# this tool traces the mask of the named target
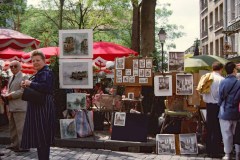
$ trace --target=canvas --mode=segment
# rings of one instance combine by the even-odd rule
[[[157,149],[157,153],[160,154],[176,154],[175,139],[175,135],[173,134],[157,134],[156,137]]]
[[[67,93],[67,109],[75,110],[86,109],[86,93]]]
[[[59,40],[60,54],[60,58],[93,58],[93,36],[92,29],[80,29],[78,30],[60,30],[59,33]]]
[[[179,134],[180,148],[180,154],[198,154],[198,150],[197,141],[196,135],[195,133],[191,133],[189,134]]]
[[[76,124],[75,119],[60,119],[60,129],[61,139],[73,138],[77,138],[76,129]]]
[[[59,62],[59,74],[60,84],[60,88],[76,88],[92,89],[93,87],[93,77],[92,60],[82,59],[60,59]]]

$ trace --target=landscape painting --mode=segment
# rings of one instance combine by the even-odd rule
[[[79,88],[92,89],[93,87],[93,77],[92,60],[82,59],[60,59],[59,62],[59,74],[60,84],[60,88]]]
[[[60,131],[61,139],[73,138],[77,138],[76,130],[76,126],[75,119],[60,119]]]
[[[86,109],[86,93],[68,93],[67,96],[67,109],[75,110]]]
[[[60,58],[93,58],[93,36],[92,29],[81,29],[79,30],[60,30],[59,33],[59,40],[60,54]]]

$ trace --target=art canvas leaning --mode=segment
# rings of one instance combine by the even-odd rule
[[[60,54],[60,58],[93,58],[93,34],[92,29],[80,29],[78,30],[60,30],[59,33],[59,40]]]
[[[86,109],[86,93],[68,93],[67,96],[67,109],[75,110]]]
[[[192,95],[193,93],[193,75],[191,74],[182,73],[178,73],[177,75],[176,73],[176,95]]]
[[[180,148],[180,154],[198,154],[198,150],[197,141],[196,135],[195,133],[191,133],[189,134],[179,134]]]
[[[157,154],[176,154],[175,139],[175,135],[173,134],[157,134],[156,137]]]
[[[59,62],[59,74],[60,84],[60,88],[77,88],[92,89],[93,87],[93,77],[92,60],[84,59],[60,59]]]
[[[73,138],[77,138],[76,129],[76,124],[75,119],[60,119],[60,131],[61,139]]]

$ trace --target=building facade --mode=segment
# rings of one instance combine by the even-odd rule
[[[237,57],[240,53],[240,15],[240,0],[200,0],[200,34],[201,32],[200,39],[200,46],[202,54],[211,55],[216,55],[221,57],[230,58]]]
[[[224,43],[225,34],[223,33],[224,27],[224,0],[200,0],[200,46],[201,54],[210,55],[216,55],[222,57],[224,57],[223,48],[224,50]]]

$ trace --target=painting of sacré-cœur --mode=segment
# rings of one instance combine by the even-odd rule
[[[60,54],[60,58],[92,58],[93,56],[92,52],[93,44],[93,39],[92,30],[90,29],[81,29],[79,30],[60,30],[59,33],[59,38]]]
[[[59,63],[60,63],[59,71],[60,87],[61,88],[93,88],[93,78],[92,80],[93,75],[92,64],[92,60],[82,59],[60,59]]]

